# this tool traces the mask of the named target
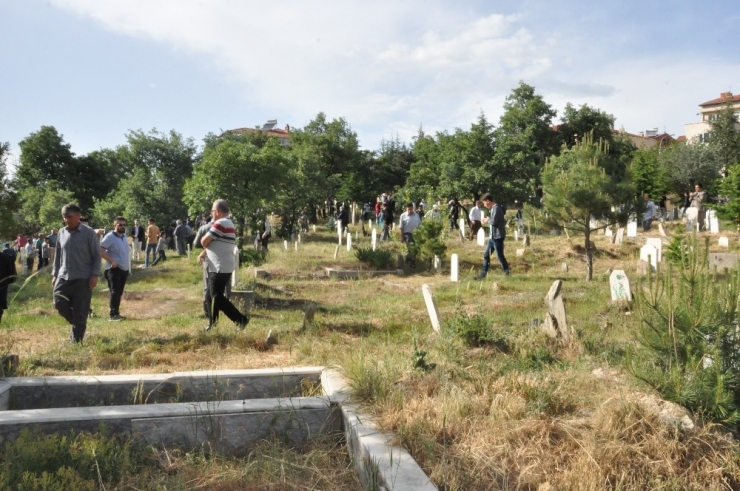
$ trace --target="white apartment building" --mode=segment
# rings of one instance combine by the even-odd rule
[[[720,97],[703,103],[699,105],[701,118],[699,122],[689,123],[685,124],[685,140],[688,142],[702,142],[706,140],[711,130],[710,123],[725,106],[728,102],[732,104],[736,114],[740,115],[740,95],[734,95],[730,92],[722,92]],[[740,124],[738,124],[736,129],[740,130]]]

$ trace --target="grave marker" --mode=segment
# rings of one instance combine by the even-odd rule
[[[646,240],[646,244],[652,245],[656,248],[657,252],[657,262],[662,262],[662,249],[663,243],[661,239],[659,238],[649,238]]]
[[[659,234],[663,237],[667,237],[667,235],[664,228],[662,223],[659,222],[658,224]]]
[[[718,234],[720,231],[719,220],[716,214],[716,210],[708,210],[706,216],[705,220],[706,222],[705,226],[708,225],[708,229],[710,233],[714,234]]]
[[[333,258],[335,260],[337,260],[339,248],[341,246],[337,245],[336,244]]]
[[[514,241],[518,241],[518,232],[516,229],[514,232]]]
[[[624,233],[625,229],[623,227],[619,227],[617,231],[615,242],[616,245],[622,245],[623,243],[624,237]]]
[[[347,232],[346,240],[346,244],[347,252],[351,252],[352,246],[352,237],[350,232]]]
[[[523,236],[523,246],[527,247],[530,246],[530,236],[526,234],[524,235]]]
[[[689,232],[693,231],[698,225],[698,209],[694,207],[690,207],[686,209],[685,218],[686,216],[686,225],[685,230]]]
[[[372,250],[375,251],[377,246],[377,231],[374,227],[372,230],[371,239]]]
[[[435,255],[434,260],[434,264],[433,262],[435,272],[438,273],[442,272],[441,271],[441,261],[440,257]]]
[[[295,251],[298,252],[299,248],[299,241],[296,241],[294,244]]]
[[[232,274],[231,285],[232,287],[236,285],[237,283],[237,276],[239,268],[240,261],[239,254],[239,248],[235,246],[233,250],[233,252],[235,259],[235,268]]]
[[[631,216],[629,221],[627,225],[627,237],[636,237],[637,235],[637,222],[634,218],[634,216]]]
[[[631,302],[632,296],[629,280],[624,270],[613,270],[610,276],[610,286],[612,302],[625,301]]]
[[[605,230],[605,236],[608,237],[613,237],[614,235],[613,231],[611,227],[607,227]]]
[[[427,309],[428,311],[432,327],[437,333],[441,333],[441,328],[438,311],[434,299],[431,289],[428,284],[422,284],[422,291]]]
[[[465,219],[461,218],[459,220],[459,229],[462,237],[464,238],[465,236]]]
[[[729,241],[728,237],[724,236],[719,238],[719,246],[722,247],[729,248]]]
[[[523,257],[525,253],[525,248],[518,248],[520,249],[516,249],[515,254],[518,257]]]
[[[484,228],[480,228],[477,233],[477,242],[479,246],[485,246],[485,232]]]
[[[658,252],[654,245],[648,244],[642,246],[640,250],[640,260],[644,261],[650,265],[653,271],[657,271],[658,256]]]
[[[458,254],[452,254],[451,257],[451,281],[454,282],[458,282]]]
[[[564,273],[567,273],[568,271],[568,264],[565,262],[563,262],[561,268]]]
[[[288,241],[286,240],[284,240],[284,250],[288,251]]]
[[[549,317],[546,321],[550,319],[550,322],[555,321],[557,330],[566,342],[570,340],[570,332],[568,328],[562,293],[562,280],[556,280],[552,285],[545,298],[545,302],[548,307]]]
[[[726,268],[731,269],[737,266],[738,262],[740,262],[740,254],[726,253],[709,253],[709,268],[712,272],[716,266],[718,271],[722,271]]]

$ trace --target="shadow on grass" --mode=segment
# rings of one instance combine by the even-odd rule
[[[377,328],[371,324],[367,323],[353,323],[332,323],[330,324],[322,323],[321,328],[331,331],[359,337],[366,336],[373,332],[377,331]]]

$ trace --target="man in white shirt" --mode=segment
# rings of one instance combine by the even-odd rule
[[[476,201],[474,207],[472,207],[469,213],[469,220],[471,224],[471,230],[469,238],[471,241],[476,240],[478,231],[482,226],[482,210],[480,209],[481,203],[480,201]]]
[[[400,216],[399,226],[402,243],[406,243],[409,251],[406,257],[406,260],[412,268],[416,268],[415,261],[415,254],[413,254],[413,244],[414,246],[413,232],[421,223],[419,215],[414,212],[413,202],[406,205],[406,211]]]
[[[643,226],[644,232],[650,232],[652,222],[656,215],[656,206],[654,202],[650,198],[648,194],[645,194],[644,197],[645,207],[645,211],[643,215]]]

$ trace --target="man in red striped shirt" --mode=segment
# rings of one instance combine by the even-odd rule
[[[214,202],[211,212],[213,218],[211,228],[200,241],[204,249],[198,257],[198,261],[202,264],[207,256],[208,260],[208,270],[209,298],[206,303],[209,308],[209,323],[204,330],[209,331],[216,324],[221,311],[235,323],[238,330],[243,330],[249,321],[249,317],[241,313],[226,297],[224,293],[227,285],[236,266],[236,261],[234,253],[235,243],[235,227],[229,216],[229,208],[226,200],[220,199]]]

